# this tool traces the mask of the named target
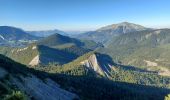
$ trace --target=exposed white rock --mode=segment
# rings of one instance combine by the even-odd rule
[[[149,66],[147,66],[146,70],[149,71],[157,72],[159,74],[157,75],[166,76],[170,76],[170,70],[164,67],[159,66],[155,66],[158,65],[153,62],[150,62],[149,60]]]
[[[89,59],[82,62],[81,63],[81,64],[86,66],[87,67],[91,68],[92,69],[96,72],[103,75],[103,72],[100,66],[99,65],[95,54],[92,55],[88,58]]]
[[[145,38],[148,39],[152,34],[153,33],[148,33],[150,34],[145,35]]]
[[[34,57],[29,64],[29,65],[34,66],[39,64],[40,63],[39,56],[40,55],[38,55]]]
[[[159,65],[155,62],[150,61],[146,60],[143,61],[147,63],[147,66],[157,66]]]
[[[170,76],[170,70],[166,69],[168,68],[161,67],[159,73],[158,71],[158,75],[166,76]]]
[[[36,46],[33,46],[32,49],[33,50],[37,48]]]
[[[85,66],[92,69],[97,73],[101,75],[107,76],[109,79],[110,75],[110,71],[113,70],[115,71],[116,69],[112,66],[113,65],[107,62],[107,61],[103,63],[99,62],[97,57],[96,54],[91,55],[88,59],[87,59],[79,63],[82,65],[86,65]]]
[[[24,47],[26,48],[18,49],[17,52],[23,51],[27,49],[28,49],[28,47]]]
[[[161,33],[161,30],[158,30],[154,32],[154,34],[158,34],[157,35]]]
[[[60,88],[58,84],[50,79],[46,79],[45,81],[40,80],[40,79],[33,75],[25,77],[20,76],[19,75],[20,79],[18,78],[14,78],[14,77],[11,79],[14,84],[20,89],[23,91],[25,91],[26,94],[32,97],[36,100],[72,100],[76,98],[78,98],[78,96],[72,93],[67,91]]]
[[[14,49],[10,51],[12,52],[13,54],[15,50]]]
[[[157,30],[157,31],[152,32],[146,35],[145,37],[148,38],[154,34],[158,35],[159,34],[161,33],[161,30]]]
[[[116,30],[120,28],[121,26],[123,30],[123,33],[131,32],[135,31],[139,31],[146,30],[146,28],[140,25],[135,24],[126,22],[121,22],[123,23],[114,24],[103,27],[99,29],[98,30],[98,31],[109,30]]]
[[[6,39],[1,35],[0,34],[0,38],[4,40]]]

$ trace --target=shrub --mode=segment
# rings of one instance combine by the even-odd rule
[[[27,98],[22,92],[18,91],[13,91],[12,94],[6,96],[4,100],[27,100]]]

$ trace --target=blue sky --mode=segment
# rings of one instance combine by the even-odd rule
[[[5,25],[18,27],[22,28],[26,30],[41,30],[54,29],[58,29],[66,31],[74,31],[78,30],[80,31],[89,30],[93,30],[106,25],[117,23],[121,22],[126,21],[143,25],[149,27],[159,28],[168,27],[170,28],[170,0],[0,0],[0,25]]]

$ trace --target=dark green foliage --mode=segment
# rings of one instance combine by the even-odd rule
[[[117,66],[116,71],[112,71],[112,80],[122,82],[132,83],[146,85],[154,86],[159,87],[169,88],[170,79],[169,77],[165,77],[158,75],[157,74],[157,73],[147,71],[133,67],[129,66],[129,69],[128,66],[120,66],[122,67],[118,67]]]
[[[151,100],[149,99],[158,100],[163,100],[165,96],[169,93],[169,90],[163,88],[159,88],[147,86],[136,84],[124,83],[120,82],[116,82],[103,78],[87,68],[83,66],[75,66],[77,61],[78,62],[93,54],[93,52],[90,52],[84,56],[80,57],[80,60],[77,60],[72,63],[65,65],[61,67],[57,66],[50,67],[53,68],[57,67],[56,68],[55,72],[58,72],[56,73],[50,73],[42,72],[37,70],[25,68],[27,67],[11,60],[3,56],[0,56],[0,66],[4,66],[2,67],[7,70],[14,75],[17,73],[22,75],[25,73],[31,73],[42,79],[49,78],[53,79],[55,81],[61,85],[61,87],[67,90],[75,93],[79,95],[80,99],[85,100]],[[44,67],[47,68],[51,68],[49,67]]]
[[[57,34],[54,34],[37,42],[38,46],[39,45],[54,46],[61,45],[69,43],[72,43],[78,45],[78,46],[83,45],[79,40],[75,39],[65,36],[61,35],[56,33]]]
[[[41,40],[36,43],[39,45],[43,45],[51,47],[60,48],[66,48],[74,46],[79,47],[86,49],[94,50],[95,49],[102,46],[102,44],[97,43],[93,41],[85,40],[80,40],[66,36],[61,35],[56,33],[57,34],[54,34]]]
[[[80,40],[84,43],[83,48],[87,48],[91,50],[95,50],[97,48],[103,47],[103,44],[94,42],[95,41],[89,40],[82,40],[84,39]]]
[[[22,48],[17,48],[5,47],[1,47],[0,50],[0,54],[2,54],[11,58],[14,60],[23,64],[29,64],[29,63],[33,58],[39,54],[40,53],[36,50],[38,49],[31,49],[35,46],[34,45],[30,45],[30,46]]]
[[[78,55],[71,53],[68,52],[63,50],[60,50],[48,47],[41,45],[39,45],[38,48],[40,59],[40,60],[42,63],[43,64],[48,64],[50,62],[52,63],[53,62],[57,64],[64,64],[69,62],[77,58],[78,56]]]
[[[164,96],[167,92],[167,90],[161,89],[163,90],[153,87],[141,86],[139,85],[122,83],[114,82],[104,79],[94,77],[84,76],[71,76],[63,75],[59,77],[54,76],[53,79],[57,81],[59,83],[65,88],[69,90],[71,90],[76,93],[84,100],[148,100],[152,99],[159,100],[163,100]]]
[[[24,48],[20,48],[2,47],[0,49],[0,53],[9,57],[16,61],[26,65],[30,65],[29,64],[35,57],[39,56],[39,57],[41,64],[55,63],[56,64],[64,64],[69,62],[86,53],[90,51],[93,49],[102,46],[92,41],[83,41],[65,36],[58,34],[54,34],[50,36],[39,41],[35,43],[31,44]]]
[[[60,48],[53,48],[41,45],[37,45],[33,44],[27,47],[23,48],[16,48],[4,47],[0,47],[0,53],[9,57],[16,61],[21,63],[27,65],[31,62],[34,57],[39,56],[39,57],[41,64],[46,64],[53,63],[60,64],[64,64],[69,62],[86,53],[90,51],[90,50],[75,46]],[[36,49],[33,49],[34,48]]]
[[[4,84],[5,83],[0,82],[0,98],[2,98],[7,94],[9,93],[9,87]]]
[[[59,48],[57,46],[57,49],[61,50],[67,53],[71,53],[70,54],[78,56],[78,57],[90,51],[89,49],[81,48],[83,47],[78,47],[74,45],[71,45],[73,46]]]
[[[27,98],[22,92],[18,91],[13,91],[11,94],[6,96],[4,100],[27,100]]]
[[[38,68],[36,69],[52,73],[50,76],[51,78],[61,84],[62,87],[68,90],[70,90],[76,93],[81,96],[82,99],[87,100],[115,100],[113,99],[120,100],[148,100],[152,99],[159,100],[163,100],[164,97],[169,90],[163,89],[163,88],[167,88],[169,83],[170,83],[170,78],[160,76],[155,73],[146,71],[132,66],[126,66],[115,64],[114,65],[115,70],[112,70],[111,73],[112,78],[109,80],[97,74],[92,70],[91,70],[84,66],[80,66],[80,62],[87,59],[90,55],[94,54],[99,55],[98,53],[94,52],[90,52],[80,57],[74,61],[63,66],[50,66]],[[156,88],[157,87],[161,87],[162,89]],[[127,83],[122,83],[122,82],[126,82]],[[150,87],[150,86],[154,86],[155,87]],[[105,60],[102,61],[106,61],[106,58]]]

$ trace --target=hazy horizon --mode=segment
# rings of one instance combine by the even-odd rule
[[[28,31],[49,30],[58,29],[64,31],[91,31],[107,25],[114,24],[122,22],[128,22],[138,24],[146,27],[153,28],[170,28],[170,24],[167,20],[170,18],[170,14],[168,13],[170,9],[169,5],[170,1],[168,0],[156,0],[158,1],[152,0],[147,1],[145,0],[140,1],[134,0],[126,0],[128,1],[120,0],[69,0],[71,1],[65,0],[52,0],[48,1],[34,0],[0,0],[0,10],[1,14],[0,19],[0,26],[12,26],[21,28]]]

